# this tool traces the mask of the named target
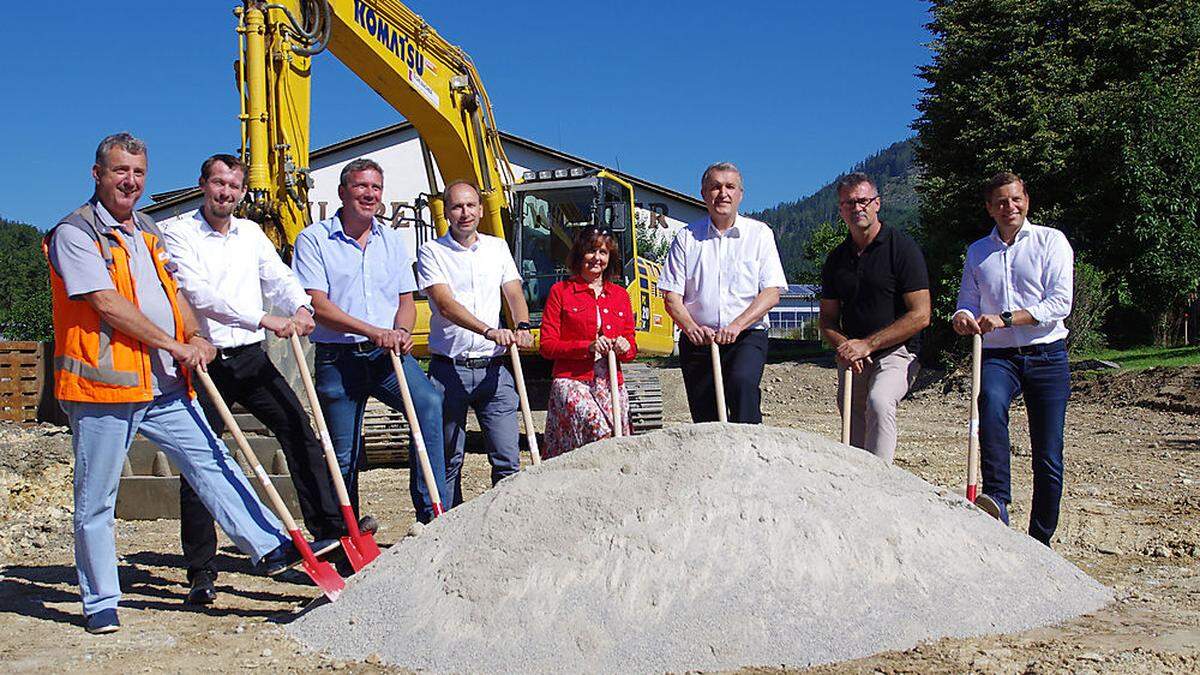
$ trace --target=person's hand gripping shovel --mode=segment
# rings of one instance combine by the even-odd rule
[[[327,467],[337,495],[339,506],[347,532],[341,539],[343,550],[353,570],[357,572],[380,555],[380,550],[371,533],[360,531],[359,522],[352,506],[315,388],[298,335],[294,334],[290,338],[291,348],[299,369],[307,397],[309,401],[323,449]]]

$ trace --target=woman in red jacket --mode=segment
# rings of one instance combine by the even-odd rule
[[[612,281],[620,268],[616,242],[609,228],[590,226],[583,229],[576,238],[568,258],[571,277],[554,285],[550,290],[543,313],[540,336],[540,354],[554,363],[545,434],[543,456],[549,458],[613,434],[607,353],[615,350],[619,361],[630,362],[636,354],[634,319],[629,297],[625,289]],[[628,408],[622,373],[618,372],[621,419],[624,436],[631,433]]]

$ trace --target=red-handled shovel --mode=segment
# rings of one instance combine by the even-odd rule
[[[424,481],[431,498],[433,512],[435,517],[439,516],[444,512],[439,492],[426,449],[402,363],[398,355],[393,351],[389,351],[402,396],[406,417],[409,423],[415,449],[416,449]]]
[[[971,397],[968,445],[966,498],[981,510],[996,519],[1001,521],[1001,507],[991,496],[980,491],[978,465],[980,458],[979,431],[979,398],[981,386],[982,338],[980,334],[974,334],[972,346],[972,374]]]
[[[294,545],[301,555],[303,569],[330,601],[336,601],[345,586],[344,581],[329,563],[318,560],[245,437],[225,402],[206,371],[198,368],[195,372],[199,377],[227,428],[234,437],[237,446],[243,458],[251,468],[276,512],[282,521],[292,539]]]
[[[359,530],[357,517],[353,510],[332,442],[298,335],[293,334],[290,339],[293,354],[299,368],[306,394],[310,404],[324,452],[324,456],[338,499],[339,505],[348,534],[340,538],[344,552],[353,570],[357,572],[380,555],[380,550],[371,533],[364,533]]]
[[[974,334],[972,338],[971,400],[969,417],[966,498],[974,504],[978,494],[978,484],[977,465],[979,461],[979,410],[978,403],[981,381],[982,339],[979,334]]]

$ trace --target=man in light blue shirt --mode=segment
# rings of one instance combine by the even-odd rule
[[[1048,546],[1057,526],[1063,483],[1063,436],[1069,387],[1069,368],[1065,341],[1068,331],[1063,322],[1071,311],[1073,288],[1073,252],[1063,232],[1031,223],[1026,219],[1030,201],[1023,181],[1013,173],[999,173],[985,187],[986,208],[996,224],[989,235],[969,245],[952,327],[960,335],[982,334],[983,354],[979,400],[980,423],[979,432],[983,489],[975,503],[1007,524],[1011,499],[1008,412],[1015,395],[1023,393],[1029,421],[1034,481],[1029,534]]]
[[[338,193],[342,206],[333,217],[302,230],[295,243],[293,269],[312,300],[317,326],[309,338],[316,344],[316,388],[353,507],[358,512],[358,470],[364,456],[361,428],[368,395],[399,411],[404,408],[388,349],[407,356],[413,347],[412,330],[415,319],[413,262],[400,235],[374,218],[383,195],[383,170],[370,159],[357,159],[346,165],[341,172]],[[442,449],[442,400],[412,356],[402,359],[426,448]],[[410,489],[418,521],[427,523],[434,516],[432,499],[422,479],[417,453],[410,452]],[[435,450],[428,455],[439,493],[445,494],[444,454]]]

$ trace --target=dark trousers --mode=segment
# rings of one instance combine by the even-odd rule
[[[326,466],[323,450],[313,431],[307,414],[290,386],[259,344],[248,346],[230,357],[218,357],[207,367],[211,378],[228,405],[239,404],[265,425],[282,447],[297,493],[305,523],[311,534],[318,539],[336,537],[344,533],[344,525]],[[217,543],[213,519],[191,486],[180,476],[181,540],[189,581],[201,570],[211,571]],[[204,414],[217,436],[224,432],[224,424],[215,407],[202,390],[198,390]]]
[[[1021,354],[1013,350],[984,350],[979,403],[981,463],[984,493],[992,497],[1001,507],[1002,519],[1007,523],[1007,506],[1011,502],[1010,465],[1009,409],[1016,395],[1023,393],[1028,417],[1032,455],[1033,490],[1029,535],[1048,546],[1057,526],[1063,485],[1063,436],[1069,388],[1069,370],[1067,353],[1061,341],[1045,347],[1044,353]]]
[[[399,384],[388,351],[367,344],[345,345],[317,343],[315,358],[317,392],[354,511],[359,513],[358,480],[359,468],[365,464],[365,448],[361,431],[368,397],[372,397],[397,411],[404,410]],[[405,356],[402,363],[439,497],[446,494],[443,443],[442,412],[442,396],[432,385],[413,356]],[[409,451],[409,488],[418,522],[427,523],[434,517],[432,496],[423,478],[418,453]]]
[[[767,356],[768,336],[765,330],[743,331],[733,344],[719,346],[729,422],[758,424],[762,421],[760,385]],[[710,345],[695,346],[682,334],[679,343],[680,361],[684,385],[693,422],[718,421]]]

